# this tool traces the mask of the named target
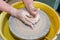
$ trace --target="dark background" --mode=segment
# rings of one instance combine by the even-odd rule
[[[60,3],[57,10],[59,13],[60,15]]]

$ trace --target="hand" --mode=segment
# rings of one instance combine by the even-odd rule
[[[37,13],[35,17],[31,16],[28,11],[25,10],[27,9],[22,10],[24,9],[17,10],[15,9],[11,11],[12,16],[15,16],[16,17],[22,21],[26,24],[30,26],[32,29],[33,27],[33,25],[34,23],[35,25],[36,21],[37,23],[40,18],[38,11],[36,11]]]
[[[35,8],[31,8],[30,7],[29,12],[34,18],[37,14],[37,9]]]
[[[21,9],[18,11],[22,13],[22,15],[20,16],[23,16],[24,19],[25,16],[26,20],[27,20],[33,24],[33,25],[37,23],[40,19],[40,14],[37,12],[40,10],[36,9],[38,10],[34,12],[38,13],[34,16],[36,17],[34,17],[31,15],[29,13],[26,9]],[[18,13],[18,15],[19,15],[19,14]],[[22,18],[22,17],[21,17],[21,18]]]
[[[39,10],[38,9],[34,12],[38,13],[34,16],[36,17],[30,16],[29,16],[33,24],[36,24],[40,19],[40,14],[38,12]]]
[[[16,12],[16,17],[22,21],[26,24],[30,26],[30,28],[33,28],[33,24],[30,18],[26,16],[29,16],[28,12],[26,12],[26,10],[21,9],[17,11]]]
[[[30,5],[30,6],[26,8],[30,14],[34,17],[35,17],[37,13],[37,9]]]
[[[38,23],[40,19],[40,14],[38,12],[34,18],[31,18],[31,20],[33,23],[34,24]]]

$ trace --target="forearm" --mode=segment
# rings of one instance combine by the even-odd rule
[[[24,3],[26,8],[29,10],[32,8],[34,8],[33,1],[34,0],[23,0]]]
[[[0,1],[0,9],[1,11],[5,11],[10,14],[13,15],[12,12],[15,12],[15,8],[14,8],[8,4],[1,0]]]

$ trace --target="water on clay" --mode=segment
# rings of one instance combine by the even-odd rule
[[[11,32],[17,37],[24,39],[35,39],[40,38],[44,36],[48,33],[50,26],[50,22],[49,18],[46,13],[41,10],[38,11],[40,19],[39,22],[34,25],[33,30],[28,26],[26,25],[18,19],[12,16],[10,16],[9,21],[9,27]],[[23,8],[23,11],[25,12],[22,13],[27,13],[26,9]],[[20,8],[20,10],[21,10],[21,9]],[[24,10],[25,10],[26,11],[24,11]]]

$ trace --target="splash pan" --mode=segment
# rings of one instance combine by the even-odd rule
[[[54,10],[49,6],[43,3],[39,2],[34,2],[34,6],[37,8],[39,8],[45,12],[48,16],[51,24],[50,25],[50,30],[46,36],[45,35],[44,39],[49,39],[47,40],[51,39],[49,40],[53,39],[53,38],[56,34],[59,28],[59,17],[56,11]],[[14,40],[18,38],[14,38],[16,37],[12,35],[9,29],[8,22],[10,15],[9,16],[6,12],[2,12],[0,16],[0,33],[3,39],[6,40],[6,39],[9,40]],[[18,3],[14,3],[12,6],[17,9],[24,8],[25,7],[23,3],[24,2],[16,2]]]

